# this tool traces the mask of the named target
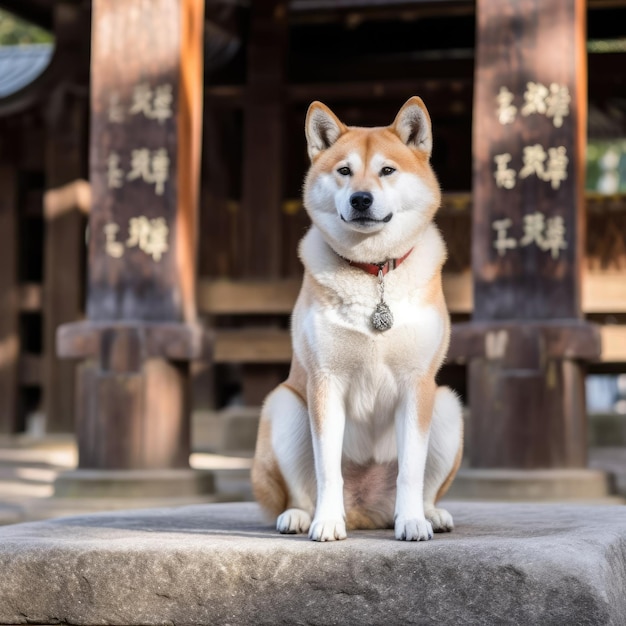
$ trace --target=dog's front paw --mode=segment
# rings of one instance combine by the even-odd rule
[[[425,515],[427,519],[432,525],[434,532],[449,532],[453,530],[454,524],[451,514],[445,509],[433,507],[425,510]]]
[[[283,534],[292,534],[305,533],[308,531],[311,524],[311,516],[305,510],[294,508],[285,510],[277,519],[276,527],[279,532]]]
[[[343,519],[314,519],[309,530],[309,538],[314,541],[332,541],[345,539],[347,536],[345,522]]]
[[[416,541],[423,541],[432,539],[433,535],[433,528],[430,522],[424,518],[404,518],[398,517],[395,522],[395,536],[397,540]]]

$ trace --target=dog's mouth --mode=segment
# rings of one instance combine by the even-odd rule
[[[341,220],[349,224],[353,224],[366,227],[371,226],[388,223],[393,217],[393,213],[389,213],[388,215],[381,219],[376,219],[371,217],[365,216],[358,216],[348,220],[345,219],[343,215],[340,216]]]

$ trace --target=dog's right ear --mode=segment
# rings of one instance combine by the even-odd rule
[[[311,160],[323,151],[331,147],[337,140],[347,129],[346,127],[327,106],[318,101],[314,101],[309,107],[306,118],[305,127],[305,131],[308,148],[308,154]]]

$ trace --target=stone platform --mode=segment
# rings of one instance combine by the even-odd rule
[[[95,514],[0,527],[0,624],[14,624],[215,625],[308,624],[331,625],[469,624],[492,625],[624,625],[626,618],[626,506],[595,506],[448,502],[458,527],[453,533],[437,535],[430,542],[410,543],[394,541],[392,531],[354,531],[346,541],[318,544],[300,536],[279,536],[252,503],[231,503]]]

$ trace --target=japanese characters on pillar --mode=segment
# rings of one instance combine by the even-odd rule
[[[61,357],[86,360],[80,367],[77,396],[79,469],[55,483],[56,493],[84,493],[93,489],[89,471],[141,470],[131,478],[140,485],[151,479],[143,470],[178,470],[160,483],[159,492],[177,495],[186,481],[195,494],[212,486],[189,469],[190,437],[190,361],[211,358],[211,337],[195,317],[195,273],[196,223],[202,119],[204,0],[92,0],[90,181],[93,189],[89,228],[87,320],[59,326],[56,346]],[[124,483],[128,477],[114,478]]]
[[[468,430],[470,468],[513,469],[584,468],[587,456],[585,386],[585,364],[600,354],[599,329],[582,318],[580,304],[581,266],[584,220],[584,149],[586,137],[586,60],[585,29],[586,7],[584,0],[476,0],[477,30],[473,124],[473,215],[472,260],[474,284],[474,310],[471,322],[454,325],[449,359],[460,358],[468,364],[468,393],[471,417]],[[555,494],[562,487],[554,483]]]
[[[584,20],[584,1],[568,0],[547,3],[541,0],[505,0],[501,2],[481,1],[477,13],[481,44],[478,48],[477,67],[481,68],[480,79],[475,82],[474,133],[474,210],[480,217],[474,220],[473,261],[475,280],[475,320],[580,318],[579,276],[583,234],[580,224],[582,211],[584,176],[584,138],[586,118],[586,84],[583,29],[575,37],[572,27],[575,20]]]
[[[126,319],[169,321],[182,321],[180,280],[176,247],[177,209],[178,127],[181,9],[178,2],[170,0],[151,0],[149,10],[145,10],[146,0],[99,0],[93,3],[93,22],[99,26],[94,31],[92,49],[92,135],[90,161],[93,204],[90,220],[88,317],[96,322]]]

